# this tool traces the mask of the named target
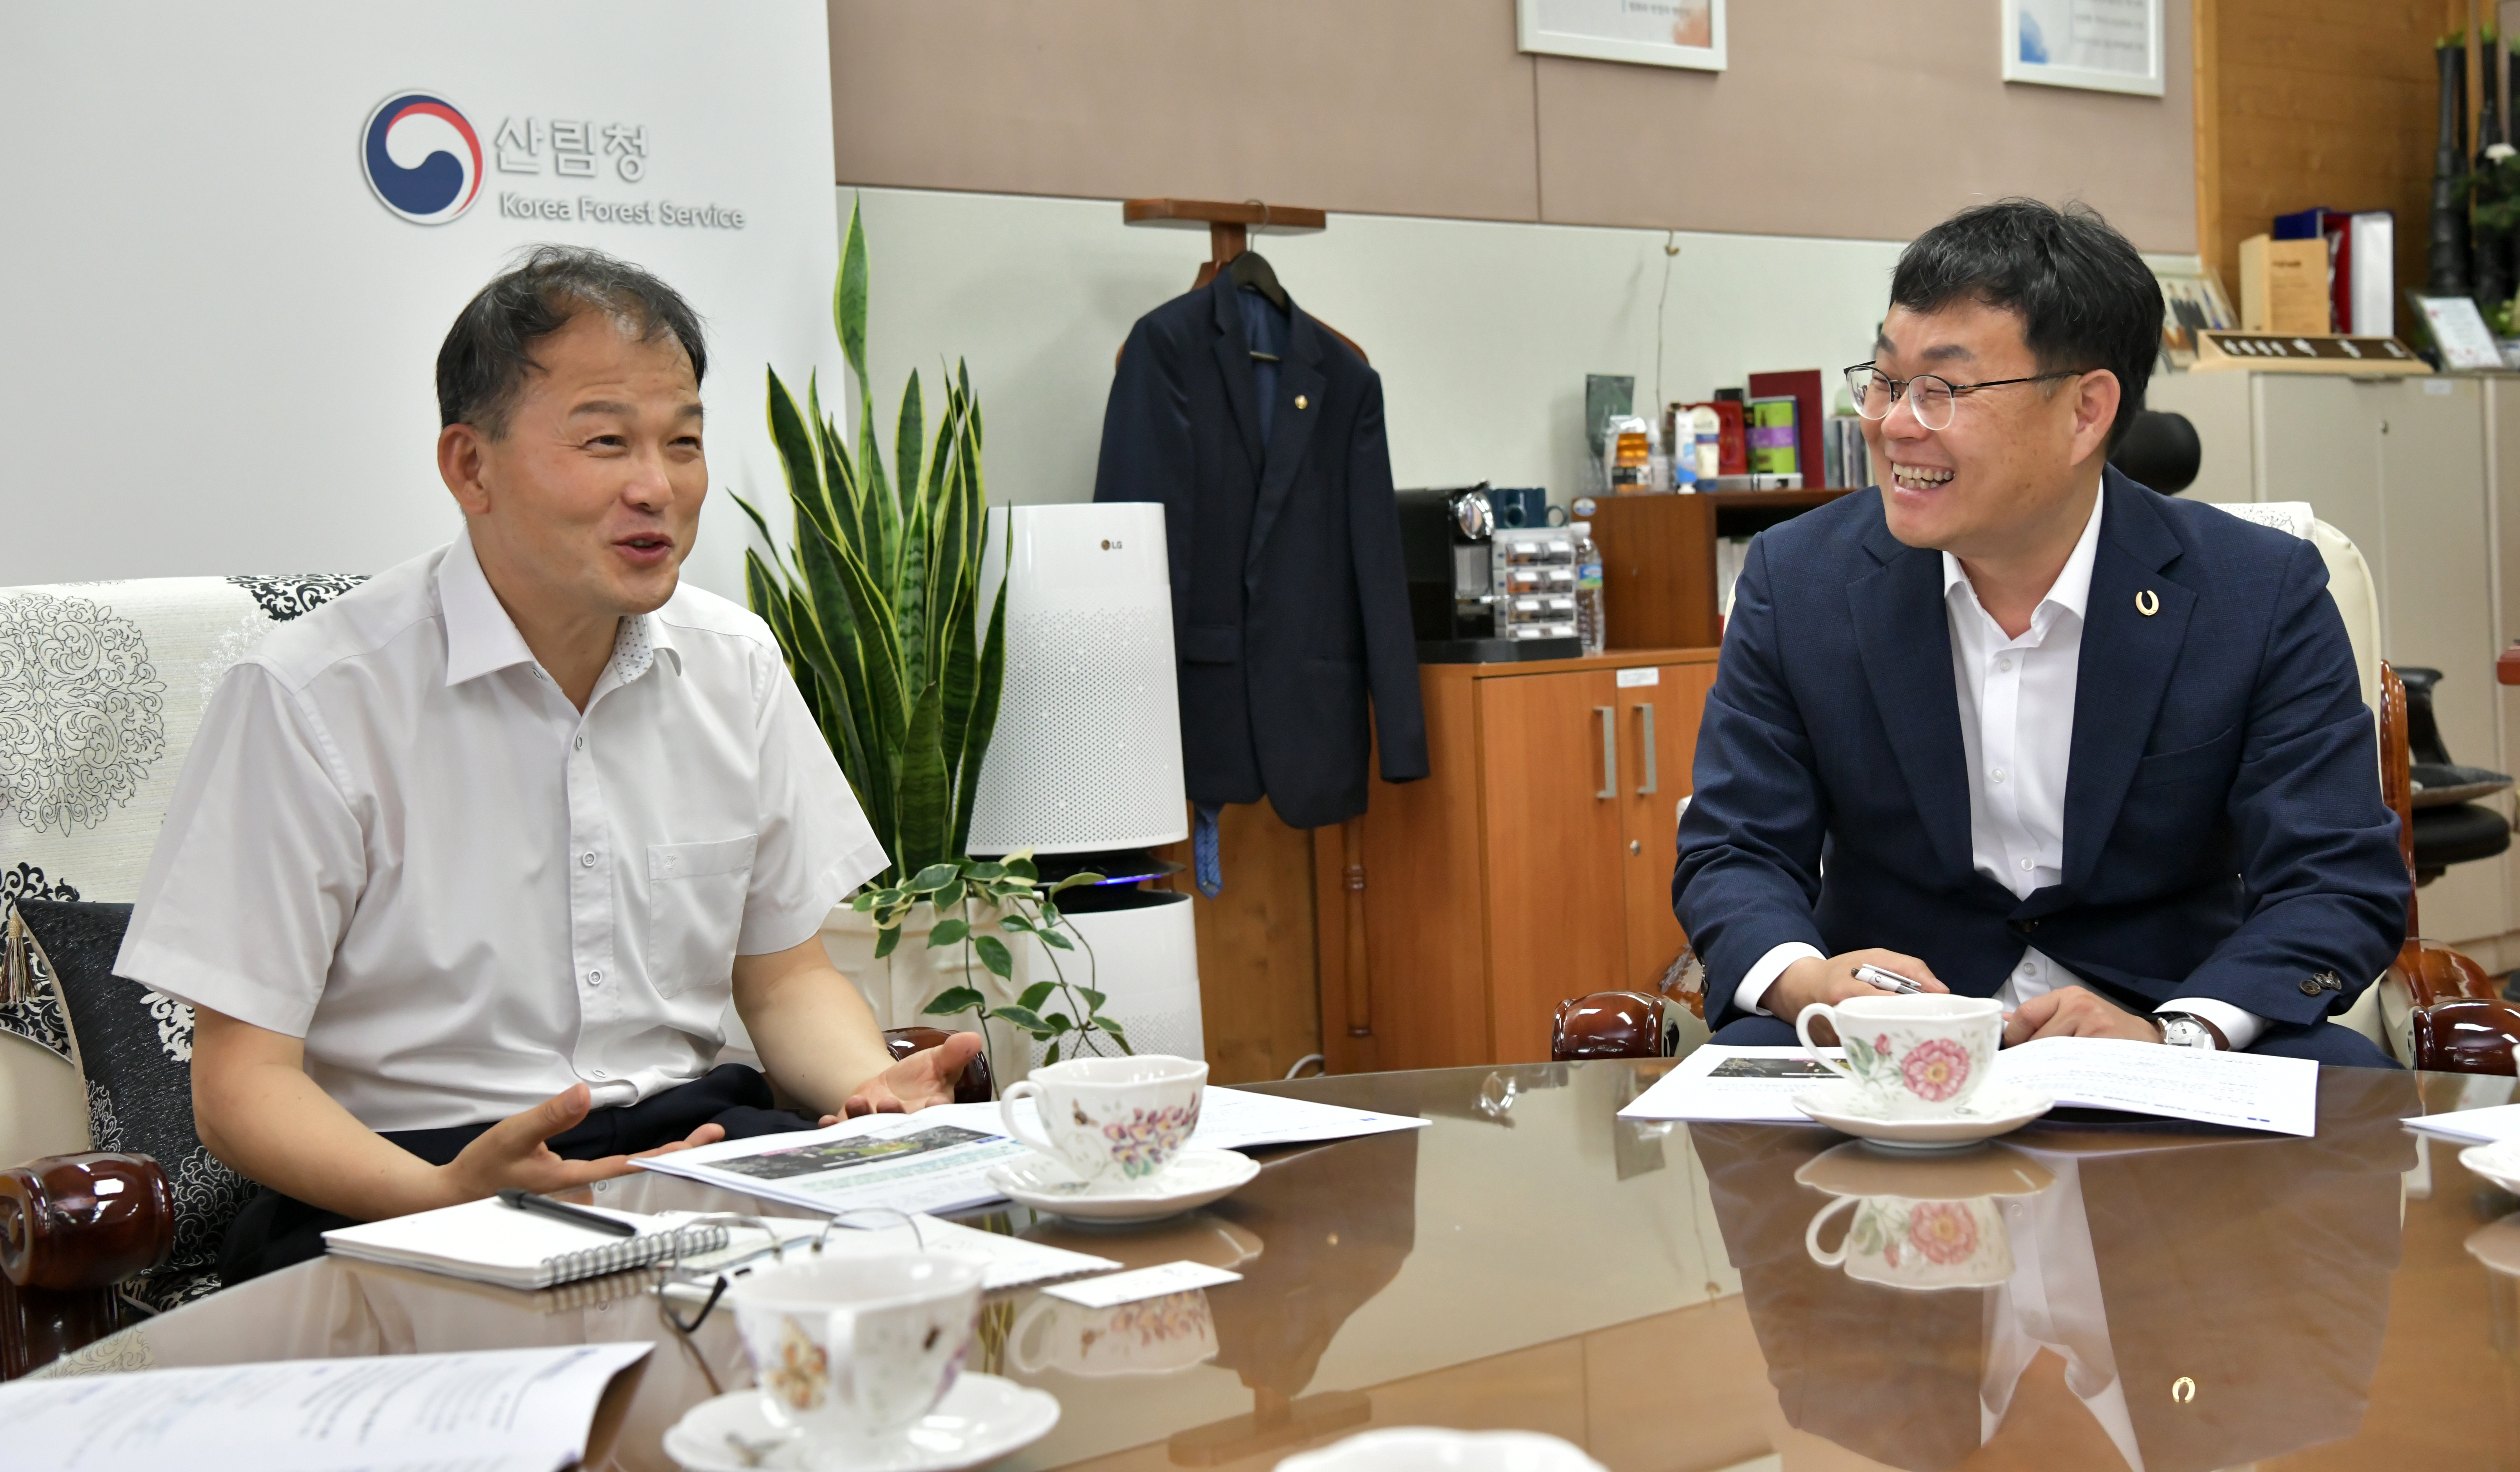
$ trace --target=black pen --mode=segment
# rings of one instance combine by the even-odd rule
[[[624,1237],[636,1235],[639,1229],[631,1224],[520,1189],[508,1188],[497,1191],[497,1198],[511,1208],[541,1215],[588,1229]]]

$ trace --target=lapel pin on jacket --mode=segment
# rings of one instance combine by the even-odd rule
[[[2156,594],[2152,590],[2147,589],[2138,592],[2136,596],[2136,605],[2142,615],[2148,617],[2155,615],[2159,611],[2160,602]]]
[[[1300,411],[1308,408],[1308,399],[1306,395],[1298,394],[1294,400],[1294,407]]]

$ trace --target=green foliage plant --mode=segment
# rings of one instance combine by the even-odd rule
[[[812,377],[801,405],[773,368],[768,373],[768,418],[789,497],[794,532],[783,562],[746,550],[747,601],[773,630],[798,688],[891,862],[877,882],[887,884],[964,860],[978,779],[998,712],[1005,663],[1005,588],[1001,582],[982,635],[978,614],[985,519],[981,413],[963,364],[945,380],[945,404],[931,438],[925,428],[920,376],[912,372],[895,420],[893,475],[887,474],[867,370],[868,251],[858,209],[853,205],[834,295],[833,322],[861,398],[854,448],[822,404]],[[762,512],[737,497],[766,546],[778,546]]]
[[[900,941],[903,923],[922,900],[930,904],[937,918],[927,937],[928,950],[962,945],[965,985],[946,989],[924,1007],[925,1014],[945,1016],[973,1011],[982,1022],[999,1021],[1047,1045],[1044,1063],[1058,1063],[1062,1055],[1102,1055],[1105,1043],[1124,1054],[1132,1051],[1122,1023],[1102,1013],[1105,994],[1067,978],[1059,957],[1083,944],[1089,979],[1097,965],[1089,941],[1068,926],[1056,898],[1069,889],[1102,882],[1102,874],[1073,873],[1044,887],[1028,851],[1019,851],[999,862],[964,860],[934,864],[902,883],[866,889],[851,901],[856,912],[871,914],[879,931],[875,956],[889,957]],[[1054,978],[1029,984],[1014,1003],[991,1007],[983,991],[969,984],[973,960],[1000,980],[1012,980],[1012,955],[1000,937],[975,932],[969,907],[976,900],[993,909],[1001,931],[1034,936],[1051,963]]]

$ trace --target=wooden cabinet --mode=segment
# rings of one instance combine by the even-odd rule
[[[1432,776],[1418,783],[1375,783],[1368,816],[1348,828],[1315,832],[1323,1049],[1334,1073],[1546,1060],[1552,1013],[1560,999],[1605,988],[1651,988],[1684,945],[1669,900],[1678,801],[1687,795],[1700,711],[1715,675],[1715,648],[1643,650],[1529,664],[1431,665],[1422,668]]]
[[[1589,524],[1602,557],[1607,647],[1612,650],[1691,647],[1720,645],[1722,628],[1718,615],[1717,543],[1724,538],[1746,538],[1848,493],[1839,489],[1602,497]]]

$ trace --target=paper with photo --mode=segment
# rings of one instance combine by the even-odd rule
[[[2316,1135],[2318,1065],[2310,1060],[2240,1052],[2205,1051],[2127,1040],[2051,1037],[1999,1051],[1988,1078],[2048,1095],[2061,1105],[2106,1109],[2304,1137]],[[1626,1118],[1701,1122],[1807,1123],[1792,1097],[1832,1081],[1799,1047],[1737,1048],[1704,1045],[1619,1112]]]
[[[998,1104],[940,1104],[915,1113],[869,1116],[821,1130],[729,1141],[637,1160],[640,1167],[827,1213],[873,1208],[938,1214],[1004,1199],[987,1176],[992,1167],[1030,1156],[1031,1149],[1006,1137]],[[1266,1145],[1321,1141],[1424,1127],[1422,1118],[1340,1107],[1212,1086],[1202,1095],[1200,1124],[1186,1144],[1194,1148],[1248,1149]],[[1039,1128],[1031,1098],[1012,1106],[1025,1124]]]
[[[1002,1196],[986,1178],[990,1167],[1029,1155],[1027,1148],[999,1135],[970,1129],[930,1112],[867,1116],[820,1130],[728,1141],[636,1160],[639,1167],[830,1214],[874,1208],[913,1213],[938,1213],[983,1204]]]

